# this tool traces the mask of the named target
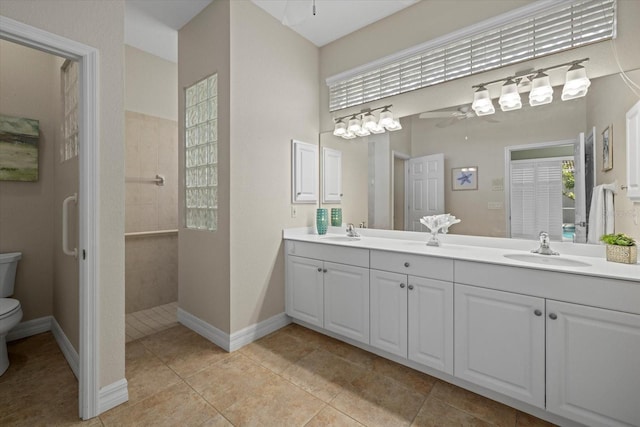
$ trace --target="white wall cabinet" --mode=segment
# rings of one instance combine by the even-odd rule
[[[544,315],[545,299],[465,285],[455,284],[455,376],[542,408],[545,408],[545,319]]]
[[[323,203],[341,203],[342,195],[342,152],[331,148],[323,147],[323,154],[322,168],[323,186],[322,191],[323,197]]]
[[[300,141],[292,140],[292,202],[297,203],[316,203],[318,200],[318,179],[319,173],[318,146],[314,144],[305,143]]]
[[[633,202],[640,202],[640,100],[626,113],[626,135],[627,139],[626,143],[627,153],[627,185],[626,194]]]
[[[325,262],[323,270],[324,276],[324,328],[363,343],[369,344],[369,269],[361,267]]]
[[[546,376],[547,410],[590,426],[640,426],[640,316],[632,314],[548,300],[546,325],[547,341],[547,372]]]

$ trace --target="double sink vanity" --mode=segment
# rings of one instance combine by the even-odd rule
[[[449,235],[440,238],[442,247],[426,246],[427,235],[423,233],[359,229],[361,237],[348,237],[342,228],[330,228],[328,234],[320,236],[305,228],[284,230],[286,262],[286,313],[297,323],[550,421],[562,425],[617,426],[640,426],[640,264],[628,265],[606,262],[603,246],[554,244],[559,256],[531,254],[539,242],[521,240]]]

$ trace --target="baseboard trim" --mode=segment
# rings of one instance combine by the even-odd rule
[[[291,323],[291,318],[283,312],[253,325],[251,325],[241,330],[231,334],[230,339],[230,351],[235,351],[246,345],[247,345]]]
[[[68,363],[76,378],[79,379],[79,357],[78,353],[69,340],[61,327],[58,323],[55,318],[51,317],[51,331],[59,347]]]
[[[124,378],[104,387],[100,388],[98,399],[98,414],[103,413],[119,405],[128,401],[128,381]]]
[[[264,336],[269,334],[291,323],[291,318],[284,313],[284,312],[271,317],[263,321],[247,327],[230,335],[182,309],[178,308],[177,313],[178,321],[186,327],[190,329],[227,351],[232,352],[237,350],[244,346],[249,344]]]
[[[177,314],[178,322],[190,329],[222,348],[229,353],[230,350],[230,338],[228,334],[217,328],[209,324],[203,320],[178,307]]]
[[[11,330],[7,336],[7,341],[13,341],[50,331],[52,327],[53,316],[46,316],[42,317],[19,323]]]

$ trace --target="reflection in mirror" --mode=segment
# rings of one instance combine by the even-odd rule
[[[575,219],[573,201],[568,199],[567,177],[562,178],[562,168],[572,166],[574,144],[580,141],[580,133],[585,139],[595,126],[595,142],[587,140],[587,144],[596,149],[588,154],[592,163],[582,166],[577,182],[584,182],[587,169],[586,191],[580,196],[587,212],[590,189],[596,184],[623,181],[626,174],[624,138],[622,131],[625,113],[638,99],[616,74],[592,80],[592,85],[586,97],[567,101],[556,99],[550,104],[536,107],[525,106],[520,110],[503,112],[499,109],[491,116],[476,117],[467,106],[454,106],[437,111],[401,118],[403,130],[346,141],[327,132],[320,135],[321,146],[343,151],[342,206],[344,223],[364,223],[373,228],[411,230],[411,224],[408,220],[407,171],[406,159],[444,153],[444,205],[442,212],[451,213],[462,220],[449,233],[484,236],[509,237],[511,233],[510,212],[510,164],[512,160],[522,162],[522,156],[537,160],[552,155],[523,149],[523,145],[534,147],[547,144],[564,145],[567,150],[552,156],[558,167],[558,214],[554,215],[556,240],[574,240],[573,223],[587,223],[586,215]],[[600,132],[609,124],[618,130],[619,140],[614,140],[614,173],[600,171],[602,167]],[[471,165],[478,167],[478,190],[453,192],[451,169]],[[534,224],[536,236],[539,228],[548,226],[543,222]],[[640,75],[640,69],[629,73],[637,79]],[[628,202],[618,197],[622,205]],[[580,235],[586,235],[586,228]]]

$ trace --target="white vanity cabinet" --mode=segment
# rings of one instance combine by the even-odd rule
[[[302,242],[286,241],[287,258],[286,265],[286,313],[292,317],[363,343],[369,344],[369,251],[365,249],[349,248]]]
[[[381,251],[371,251],[370,289],[371,297],[371,346],[439,370],[449,374],[453,374],[453,286],[452,281],[453,265],[452,260],[404,254],[397,254]],[[409,274],[416,272],[433,277],[420,277]],[[378,270],[384,268],[391,271]]]
[[[546,385],[547,411],[592,426],[640,426],[640,315],[548,300],[546,324],[547,346]]]
[[[542,408],[545,408],[545,299],[471,286],[455,284],[455,376]]]

